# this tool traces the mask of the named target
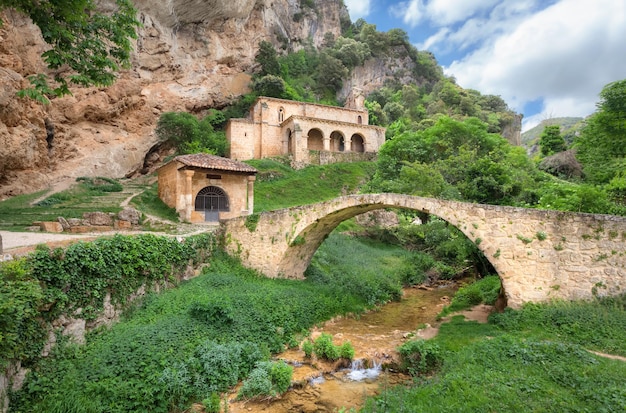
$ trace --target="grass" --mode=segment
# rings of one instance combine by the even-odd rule
[[[342,163],[320,166],[312,165],[297,171],[274,159],[247,161],[259,171],[255,187],[255,212],[260,212],[320,202],[356,192],[368,181],[375,171],[376,164],[372,162]]]
[[[465,321],[462,316],[453,317],[451,321],[442,325],[434,342],[442,348],[445,356],[442,369],[434,376],[418,376],[411,385],[390,388],[377,397],[368,400],[361,412],[472,412],[481,411],[514,412],[522,411],[539,412],[622,412],[626,409],[625,362],[596,356],[589,349],[622,355],[626,353],[626,296],[582,302],[556,302],[548,304],[528,304],[518,311],[509,310],[502,314],[492,315],[489,325]]]
[[[11,403],[13,411],[79,412],[182,411],[193,401],[203,400],[213,392],[222,392],[245,376],[259,359],[267,359],[269,352],[280,352],[287,344],[307,335],[309,328],[338,314],[358,313],[397,294],[400,280],[393,279],[394,269],[387,261],[378,259],[383,255],[405,256],[406,252],[396,247],[379,246],[383,252],[375,253],[376,247],[342,235],[332,235],[333,242],[323,245],[314,260],[316,266],[333,252],[338,242],[352,256],[346,265],[336,265],[329,274],[318,268],[316,274],[303,281],[265,278],[224,255],[216,256],[202,275],[181,284],[178,288],[151,295],[124,316],[123,320],[109,329],[89,333],[87,344],[81,347],[58,345],[54,356],[34,367],[23,390],[14,395]],[[357,264],[369,269],[364,273],[356,272]],[[378,301],[372,301],[371,294],[376,294]]]
[[[159,217],[174,222],[179,222],[179,216],[175,209],[168,206],[158,197],[158,188],[156,183],[154,183],[132,199],[130,203],[137,209],[147,214]]]
[[[129,194],[124,191],[106,192],[98,189],[98,185],[94,185],[93,181],[80,181],[67,190],[52,194],[36,203],[32,203],[45,195],[47,191],[43,191],[31,194],[16,196],[0,202],[0,228],[8,230],[18,231],[23,230],[37,221],[56,221],[59,216],[67,218],[82,218],[83,213],[96,211],[117,213],[121,210],[120,204]],[[107,186],[111,185],[106,181]]]
[[[464,286],[460,287],[451,301],[450,305],[444,307],[438,318],[444,317],[454,312],[465,310],[482,303],[490,305],[494,305],[501,288],[501,283],[498,275],[490,275]]]
[[[157,184],[145,183],[146,179],[113,181],[114,185],[105,181],[102,186],[109,191],[99,190],[98,179],[79,178],[73,186],[66,190],[52,194],[42,199],[48,191],[43,191],[31,194],[16,196],[0,202],[0,228],[13,231],[22,231],[37,221],[56,221],[59,216],[67,218],[82,218],[83,213],[96,211],[117,213],[122,210],[121,203],[134,194],[130,204],[140,211],[175,223],[179,222],[179,218],[174,209],[167,206],[159,199],[157,191]]]

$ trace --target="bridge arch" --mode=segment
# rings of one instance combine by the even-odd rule
[[[245,224],[246,217],[229,220],[223,223],[227,250],[241,258],[243,264],[256,269],[271,277],[302,278],[315,252],[327,236],[342,221],[371,210],[386,208],[412,209],[438,216],[458,228],[475,243],[499,274],[509,306],[516,308],[528,301],[546,301],[554,298],[565,299],[592,298],[595,294],[612,295],[626,292],[626,217],[602,215],[569,213],[466,203],[396,194],[365,194],[340,197],[329,201],[259,214],[259,221],[252,232]]]

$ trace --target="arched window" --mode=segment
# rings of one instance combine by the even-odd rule
[[[195,211],[229,211],[229,202],[228,197],[224,191],[221,188],[213,186],[209,186],[200,190],[195,200]]]
[[[363,116],[359,115],[357,120],[358,122],[358,124],[362,124],[362,117]]]
[[[279,110],[278,117],[278,121],[282,123],[284,120],[284,108],[281,107]]]

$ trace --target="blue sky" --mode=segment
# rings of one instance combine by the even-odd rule
[[[348,0],[344,0],[349,10],[352,21],[362,18],[369,23],[376,25],[379,32],[399,27],[407,32],[411,41],[418,49],[432,51],[447,75],[454,76],[460,86],[477,90],[484,94],[501,95],[512,109],[524,115],[523,130],[531,128],[542,120],[562,116],[586,116],[594,112],[599,92],[608,83],[626,78],[626,0]]]

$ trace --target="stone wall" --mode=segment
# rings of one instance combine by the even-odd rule
[[[499,274],[509,306],[518,309],[525,301],[541,302],[553,299],[586,299],[598,295],[616,295],[626,292],[626,217],[559,212],[465,203],[392,194],[366,194],[341,197],[327,202],[275,211],[261,214],[255,231],[247,230],[244,219],[234,219],[225,223],[227,246],[229,252],[240,256],[244,264],[257,269],[271,277],[301,278],[313,255],[328,234],[342,221],[371,210],[391,207],[421,211],[441,217],[458,228],[475,243]]]
[[[345,152],[317,151],[309,150],[309,164],[320,165],[325,165],[342,162],[347,162],[376,161],[377,157],[377,153],[367,153]]]
[[[234,172],[215,170],[204,170],[188,171],[192,173],[191,188],[191,194],[186,194],[186,188],[184,171],[179,169],[184,165],[177,161],[173,161],[159,169],[158,178],[158,195],[168,206],[175,208],[183,220],[187,220],[191,222],[205,222],[204,211],[195,211],[195,200],[198,193],[205,187],[212,186],[220,188],[227,194],[230,206],[229,211],[222,211],[218,214],[220,219],[228,219],[252,213],[253,205],[253,193],[249,193],[248,182],[254,179],[246,174]],[[190,216],[187,216],[188,204],[191,205]]]
[[[247,119],[230,119],[226,129],[226,135],[229,145],[229,157],[238,160],[256,159],[291,154],[298,165],[308,163],[307,148],[312,147],[337,152],[349,152],[354,149],[365,152],[377,152],[385,140],[385,128],[368,125],[368,111],[360,110],[262,97],[257,100],[251,109]],[[309,136],[312,132],[316,134],[315,142],[309,142]],[[340,149],[339,139],[344,139],[344,147]]]

